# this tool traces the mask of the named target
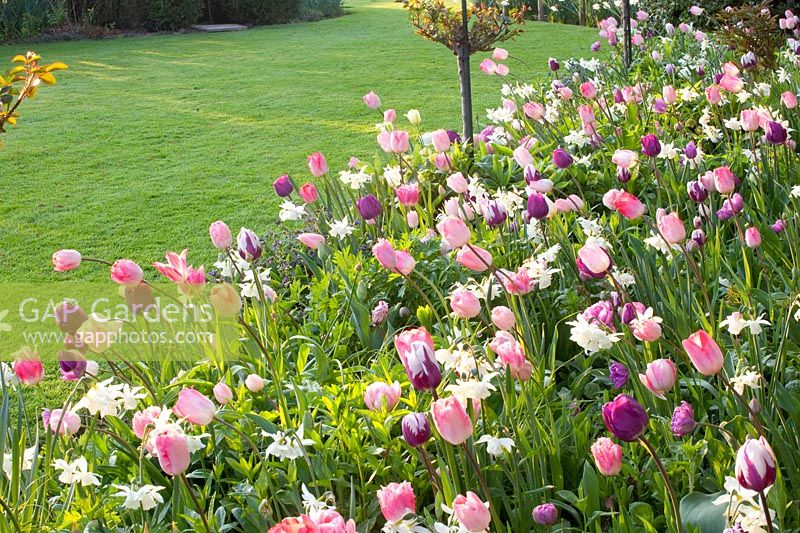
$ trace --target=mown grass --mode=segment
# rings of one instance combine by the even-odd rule
[[[282,172],[306,179],[306,155],[318,149],[326,154],[333,168],[342,167],[350,156],[370,157],[376,149],[373,126],[377,117],[361,103],[361,95],[373,89],[399,114],[418,107],[428,128],[459,126],[459,100],[454,56],[447,50],[415,35],[400,4],[383,1],[351,0],[347,16],[322,22],[258,28],[236,33],[164,35],[92,41],[51,43],[31,46],[47,60],[60,60],[70,64],[56,87],[44,89],[38,98],[24,107],[18,128],[4,136],[5,147],[0,152],[0,196],[0,281],[53,281],[49,255],[62,246],[79,249],[86,255],[111,259],[126,256],[146,265],[162,257],[165,250],[191,249],[194,264],[209,263],[215,257],[207,241],[206,228],[211,221],[222,217],[236,230],[242,224],[264,233],[277,224],[277,203],[269,185]],[[544,75],[547,58],[585,54],[596,30],[571,26],[528,23],[523,35],[506,47]],[[498,102],[498,80],[476,73],[475,77],[475,109],[479,111]],[[104,270],[90,267],[57,279],[96,279],[107,276]],[[0,57],[11,57],[20,46],[0,46]],[[528,69],[512,62],[512,70],[530,77]]]

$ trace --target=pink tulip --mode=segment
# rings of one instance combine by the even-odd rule
[[[209,228],[209,232],[213,246],[220,250],[226,250],[230,248],[232,243],[232,237],[231,230],[223,221],[219,220],[212,223]]]
[[[749,227],[745,232],[745,241],[747,246],[752,249],[756,248],[760,246],[762,241],[760,233],[757,228],[753,227]]]
[[[412,229],[416,229],[419,225],[419,214],[415,211],[409,211],[406,215],[406,219],[408,226]]]
[[[419,200],[419,188],[417,184],[407,184],[399,186],[395,190],[395,194],[400,204],[407,207],[416,205]]]
[[[363,101],[369,108],[373,109],[377,109],[381,106],[381,101],[379,97],[372,91],[363,96]]]
[[[491,312],[491,318],[494,325],[502,330],[511,330],[515,325],[515,315],[508,307],[502,306],[495,306]]]
[[[492,264],[493,259],[491,253],[477,246],[464,246],[457,251],[456,260],[464,267],[476,272],[485,272]]]
[[[529,150],[528,147],[523,144],[516,148],[513,152],[513,157],[519,166],[523,168],[534,163],[534,159]]]
[[[141,267],[133,261],[125,259],[119,259],[110,267],[110,274],[112,281],[121,285],[128,287],[136,287],[142,282],[144,275]]]
[[[597,275],[606,273],[611,267],[611,259],[607,252],[601,247],[595,244],[586,244],[577,252],[578,259],[585,268],[590,272]]]
[[[452,310],[458,317],[467,319],[476,317],[480,312],[480,302],[473,292],[466,289],[458,289],[451,294],[450,299],[450,305]]]
[[[372,411],[381,411],[385,400],[386,411],[391,411],[397,404],[401,396],[401,388],[399,382],[396,381],[391,385],[381,382],[375,382],[367,386],[364,396],[364,401],[368,409]]]
[[[642,315],[638,315],[634,320],[630,322],[631,331],[635,338],[644,342],[654,342],[661,337],[662,331],[660,324],[660,319],[656,320],[655,318]]]
[[[535,102],[528,102],[523,105],[523,111],[526,116],[534,120],[541,120],[544,116],[545,110],[543,105],[539,103]]]
[[[184,249],[180,255],[170,251],[166,255],[167,263],[154,262],[153,265],[157,270],[170,280],[179,285],[201,285],[205,283],[205,275],[203,267],[195,268],[189,265],[187,259],[188,249]]]
[[[643,385],[661,399],[665,399],[664,394],[673,388],[677,375],[677,370],[675,365],[671,360],[665,359],[658,359],[648,364],[645,374],[639,374],[639,378]]]
[[[52,262],[55,272],[63,272],[77,269],[81,262],[81,255],[78,251],[69,249],[63,249],[54,253],[52,257]]]
[[[416,265],[416,261],[414,259],[406,250],[402,250],[395,251],[396,262],[396,266],[395,271],[405,276],[410,275],[413,271]]]
[[[394,341],[395,347],[402,362],[406,366],[407,357],[410,351],[413,351],[413,343],[421,343],[426,346],[426,350],[432,354],[435,352],[434,342],[432,337],[424,326],[419,328],[407,329],[395,336]]]
[[[408,132],[400,130],[393,130],[390,135],[390,141],[391,151],[395,153],[403,153],[409,151],[409,137]]]
[[[389,123],[393,123],[396,119],[396,110],[392,109],[387,109],[389,110],[384,111],[384,122]]]
[[[372,251],[373,255],[378,261],[381,266],[386,269],[392,271],[396,270],[397,262],[396,254],[391,244],[385,239],[381,239],[373,246]]]
[[[703,330],[699,330],[682,341],[682,345],[689,356],[696,369],[702,374],[706,376],[712,376],[718,374],[724,365],[724,356],[721,349],[709,334]]]
[[[449,156],[445,153],[438,153],[433,156],[434,163],[438,170],[442,172],[447,172],[451,170],[451,161]]]
[[[224,382],[220,380],[213,388],[213,393],[216,399],[219,404],[224,405],[231,401],[233,398],[233,393],[230,387]]]
[[[483,73],[488,75],[492,75],[496,74],[497,66],[495,62],[488,58],[486,58],[480,63],[479,68]]]
[[[297,238],[300,242],[310,249],[317,250],[320,246],[326,242],[325,236],[315,233],[302,233],[297,236]]]
[[[451,444],[455,445],[459,445],[465,442],[472,435],[473,429],[472,422],[465,409],[457,398],[452,396],[447,398],[441,398],[433,403],[432,408],[432,417],[436,428],[442,438]]]
[[[390,483],[389,485],[381,487],[377,492],[377,496],[381,511],[387,522],[394,523],[399,521],[407,515],[415,513],[416,505],[415,497],[412,485],[408,481],[400,483]]]
[[[745,109],[741,111],[741,116],[740,120],[742,127],[743,131],[753,132],[757,130],[760,126],[760,119],[758,111],[751,109]]]
[[[439,233],[452,248],[456,249],[468,243],[471,237],[470,230],[460,218],[448,217],[441,221],[436,227]]]
[[[636,152],[630,150],[623,149],[619,150],[616,150],[612,157],[612,162],[616,164],[620,168],[629,170],[637,164],[638,160],[638,156]]]
[[[737,182],[736,177],[732,172],[729,167],[725,166],[716,168],[713,172],[714,184],[714,189],[721,194],[727,195],[734,191]]]
[[[245,385],[248,390],[254,393],[261,391],[265,387],[265,380],[256,374],[249,374],[245,379]]]
[[[310,171],[313,176],[318,177],[322,176],[328,172],[328,165],[325,158],[323,154],[319,152],[316,152],[308,156],[308,166]]]
[[[667,85],[662,88],[662,96],[665,102],[670,105],[675,103],[677,100],[677,93],[673,86]]]
[[[356,526],[354,520],[351,519],[346,522],[338,511],[331,509],[323,509],[311,511],[311,518],[316,526],[318,533],[356,533]],[[302,533],[300,532],[293,531],[293,533]]]
[[[724,74],[719,82],[719,86],[723,89],[730,92],[735,93],[741,92],[744,88],[744,84],[742,79],[736,76],[733,76],[728,74]]]
[[[797,107],[798,103],[797,97],[793,92],[789,91],[785,91],[785,92],[781,94],[781,101],[785,107],[789,109],[793,109]]]
[[[73,436],[81,427],[81,419],[77,414],[71,411],[59,409],[56,409],[50,412],[49,427],[52,432],[64,436]]]
[[[209,297],[209,301],[220,316],[229,318],[238,317],[242,307],[242,300],[238,291],[233,287],[226,283],[220,283],[213,286]]]
[[[525,381],[529,379],[532,373],[532,365],[526,358],[522,347],[517,341],[512,334],[506,331],[498,331],[489,346],[493,352],[497,355],[500,363],[503,367],[507,368],[511,376],[521,381]]]
[[[558,88],[557,92],[558,92],[562,99],[566,100],[570,100],[573,96],[573,92],[570,88],[566,86],[563,86]]]
[[[506,49],[500,48],[499,47],[494,49],[492,56],[493,59],[497,61],[504,61],[508,59],[509,55],[508,51]]]
[[[193,388],[183,388],[180,393],[172,412],[178,417],[183,418],[194,425],[203,426],[209,425],[213,419],[216,412],[216,408],[213,402],[205,396]]]
[[[452,502],[453,515],[455,516],[461,527],[472,533],[479,533],[484,531],[488,528],[492,518],[488,506],[474,493],[470,491],[465,495],[458,495]]]
[[[721,96],[720,86],[715,84],[708,86],[705,90],[706,98],[711,105],[715,105],[719,104],[722,100],[722,94]]]
[[[592,81],[588,81],[580,84],[580,92],[583,97],[591,100],[595,99],[598,93],[597,87]]]
[[[591,447],[591,451],[597,467],[601,474],[608,476],[616,476],[620,471],[622,466],[623,450],[621,446],[613,442],[610,438],[604,437],[600,437]]]
[[[35,352],[31,351],[26,351],[25,358],[15,360],[12,366],[13,371],[19,380],[26,385],[35,385],[42,381],[45,375],[45,371],[42,363]]]
[[[298,193],[305,203],[311,203],[315,202],[318,198],[319,194],[316,186],[312,183],[305,183],[298,188]]]
[[[646,206],[634,195],[626,191],[615,189],[611,189],[604,194],[603,199],[603,204],[607,207],[618,212],[627,219],[633,220],[642,216],[646,211]]]
[[[320,533],[317,524],[312,518],[307,515],[301,515],[297,517],[289,517],[285,518],[269,529],[267,533]]]
[[[449,188],[455,192],[461,194],[468,192],[468,183],[461,172],[458,172],[447,177],[446,181]]]
[[[187,437],[176,429],[172,427],[167,427],[156,434],[154,439],[155,447],[161,468],[167,475],[176,476],[182,474],[190,466],[191,459],[188,441]]]
[[[552,203],[555,210],[561,213],[565,213],[573,211],[578,212],[582,210],[584,206],[583,200],[575,194],[571,194],[568,198],[561,198],[557,199]]]
[[[682,242],[686,236],[686,231],[683,223],[677,214],[673,212],[659,217],[657,217],[657,227],[665,241],[671,244],[676,244]]]
[[[450,145],[450,139],[447,131],[442,129],[434,131],[431,135],[432,142],[435,152],[443,152],[449,149]]]
[[[689,13],[694,16],[699,16],[703,13],[704,9],[696,5],[694,5],[689,8]]]
[[[530,277],[529,271],[525,267],[521,267],[515,272],[503,270],[498,279],[503,287],[508,293],[516,295],[525,295],[532,291],[535,287],[536,281]]]
[[[150,406],[142,411],[138,411],[133,415],[132,426],[134,433],[140,440],[144,439],[148,431],[152,430],[156,421],[162,413],[162,409],[157,406]]]

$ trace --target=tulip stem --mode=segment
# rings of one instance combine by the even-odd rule
[[[773,533],[774,529],[766,496],[764,491],[760,491],[759,494],[760,499],[764,512],[766,520],[767,528],[768,533]]]
[[[430,458],[424,446],[424,444],[419,450],[429,476],[434,492],[435,493],[443,491],[440,486],[439,481],[436,476],[431,463]]]
[[[493,521],[495,522],[495,528],[498,532],[503,530],[502,524],[495,508],[491,501],[491,497],[488,485],[474,456],[465,443],[462,444],[466,455],[477,477],[489,506]]]
[[[640,443],[644,446],[653,459],[663,478],[668,494],[673,511],[676,529],[677,533],[682,533],[683,531],[679,508],[677,498],[665,468],[658,456],[654,448],[646,438],[643,436],[639,438]]]
[[[212,533],[206,517],[205,513],[200,504],[189,482],[184,473],[180,473],[180,477],[185,485],[192,500],[196,509],[202,520],[207,533]]]

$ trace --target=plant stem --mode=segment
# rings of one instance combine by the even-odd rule
[[[187,489],[196,509],[202,520],[207,533],[212,533],[206,517],[205,513],[200,504],[189,482],[184,473],[180,473],[180,477]]]
[[[759,494],[760,499],[765,515],[768,533],[773,533],[774,529],[766,497],[765,493],[762,491],[760,491]]]
[[[668,494],[673,511],[676,529],[677,533],[682,533],[683,531],[679,508],[676,495],[665,468],[658,456],[654,448],[645,437],[641,436],[639,440],[651,456],[656,464],[663,478]]]
[[[489,490],[488,485],[474,456],[469,449],[466,443],[463,443],[462,445],[468,459],[471,464],[481,486],[484,496],[489,504],[489,506],[493,521],[495,522],[495,528],[498,532],[503,530],[502,524],[495,508],[491,501],[491,496]]]

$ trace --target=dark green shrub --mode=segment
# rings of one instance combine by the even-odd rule
[[[342,0],[303,0],[301,8],[301,17],[305,20],[315,20],[340,16],[344,14],[343,4]]]
[[[146,0],[145,4],[147,17],[146,22],[152,23],[157,30],[175,30],[188,27],[198,22],[203,14],[204,0]]]
[[[227,17],[233,22],[255,24],[274,24],[290,22],[299,18],[301,14],[301,0],[222,0],[223,9]]]
[[[5,40],[33,37],[39,35],[49,28],[63,23],[65,19],[63,5],[59,0],[5,0],[0,3],[0,37]]]

